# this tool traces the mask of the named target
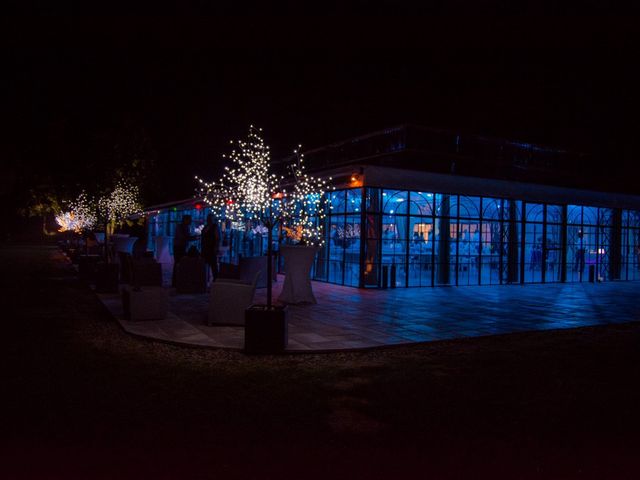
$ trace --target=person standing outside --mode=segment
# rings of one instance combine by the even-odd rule
[[[191,234],[190,228],[192,221],[191,215],[184,215],[182,218],[182,222],[177,226],[173,240],[173,253],[174,261],[172,283],[174,287],[175,285],[177,266],[182,257],[186,256],[187,246],[189,242],[196,239],[197,237]]]
[[[202,257],[209,266],[211,270],[213,280],[215,280],[218,272],[218,265],[217,260],[220,244],[220,228],[213,214],[210,213],[206,219],[206,223],[201,233],[201,237]]]

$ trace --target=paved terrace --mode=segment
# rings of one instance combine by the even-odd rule
[[[640,320],[640,282],[615,282],[596,284],[557,284],[513,286],[450,287],[379,290],[363,290],[317,282],[312,282],[318,305],[289,306],[289,352],[312,352],[367,348],[536,330],[563,329]],[[218,326],[208,327],[205,323],[208,310],[208,294],[178,295],[172,292],[170,298],[170,312],[166,320],[129,322],[122,318],[122,307],[119,295],[100,295],[101,299],[127,332],[140,336],[187,345],[234,349],[243,349],[244,327]],[[258,289],[255,303],[265,302],[266,289]],[[274,299],[278,296],[283,280],[281,276],[274,287]]]

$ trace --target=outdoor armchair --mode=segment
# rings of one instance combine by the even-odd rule
[[[257,282],[261,272],[259,270],[254,276],[252,282],[248,284],[235,281],[227,281],[220,279],[213,282],[211,287],[210,300],[208,319],[208,325],[218,324],[227,325],[245,325],[245,311],[253,302]]]

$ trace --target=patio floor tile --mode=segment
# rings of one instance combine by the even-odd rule
[[[318,303],[314,305],[289,305],[289,339],[288,350],[293,352],[326,351],[363,348],[534,330],[562,329],[640,320],[640,282],[618,282],[595,284],[549,284],[545,285],[391,289],[387,290],[363,290],[317,282],[312,283]],[[131,322],[123,319],[122,305],[119,295],[98,295],[101,300],[127,332],[138,335],[179,343],[235,349],[242,349],[244,344],[244,327],[206,326],[209,304],[209,294],[178,295],[172,290],[169,297],[169,314],[165,320]],[[256,292],[255,303],[266,303],[266,288]],[[274,298],[278,297],[283,282],[281,278],[274,286]]]

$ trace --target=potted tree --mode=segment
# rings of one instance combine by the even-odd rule
[[[326,182],[305,174],[301,155],[296,155],[297,160],[292,167],[293,175],[287,176],[274,173],[269,149],[260,134],[261,130],[250,125],[248,137],[236,143],[236,147],[228,157],[232,165],[227,165],[221,178],[209,183],[195,177],[200,184],[199,193],[220,218],[225,218],[235,224],[242,224],[246,222],[259,223],[265,227],[267,235],[267,300],[265,305],[253,305],[246,310],[245,321],[245,351],[252,353],[261,353],[283,351],[287,343],[287,309],[285,305],[273,303],[271,271],[273,271],[274,231],[283,224],[288,228],[308,228],[312,224],[310,208],[323,202]],[[323,237],[319,232],[314,234],[306,233],[304,238]],[[299,212],[309,212],[306,220]],[[316,223],[312,226],[317,230],[320,226]],[[286,193],[289,186],[291,193]]]
[[[95,227],[97,220],[95,209],[86,193],[83,190],[73,201],[69,202],[68,210],[62,211],[55,216],[56,222],[59,226],[58,232],[68,232],[73,235],[79,236],[88,232]],[[91,254],[85,245],[77,257],[78,266],[80,278],[88,281],[93,280],[99,255]]]
[[[313,177],[305,173],[304,156],[297,148],[295,152],[295,160],[290,166],[291,175],[290,192],[286,206],[283,212],[283,229],[286,234],[286,244],[281,247],[280,252],[284,258],[286,275],[284,285],[278,300],[286,304],[309,303],[316,303],[310,279],[311,268],[317,252],[324,242],[322,223],[327,209],[330,205],[324,193],[328,188],[327,184],[322,180]]]
[[[114,262],[109,247],[109,237],[114,234],[116,227],[121,226],[133,215],[140,214],[142,209],[138,187],[124,180],[119,180],[111,191],[101,196],[98,200],[97,204],[99,216],[105,228],[104,249],[104,256],[105,262],[99,266],[96,282],[96,290],[103,292],[118,292],[119,263]]]

